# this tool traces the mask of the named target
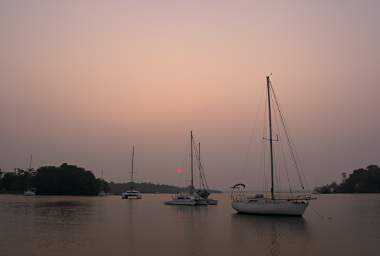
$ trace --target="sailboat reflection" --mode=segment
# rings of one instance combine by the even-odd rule
[[[291,253],[296,253],[305,252],[307,255],[307,242],[309,239],[309,232],[307,222],[302,218],[285,217],[275,218],[268,216],[254,216],[239,214],[234,214],[231,219],[232,235],[235,240],[240,243],[242,247],[250,246],[260,255],[267,255],[276,256]]]

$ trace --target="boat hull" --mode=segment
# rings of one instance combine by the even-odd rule
[[[267,215],[274,215],[295,216],[302,216],[308,205],[308,202],[304,201],[297,201],[275,200],[256,200],[252,201],[248,200],[246,201],[240,201],[232,203],[232,208],[236,210],[237,212],[242,213],[248,214]]]
[[[165,204],[168,205],[180,205],[191,206],[200,205],[196,203],[198,202],[194,200],[179,200],[173,199],[175,200],[166,201]]]
[[[24,194],[24,196],[34,196],[37,194],[33,191],[27,190],[29,191],[25,191]]]
[[[207,200],[207,205],[217,205],[218,204],[218,200],[212,199],[207,199],[206,202]]]
[[[142,197],[141,193],[137,191],[127,191],[123,193],[122,193],[121,197],[123,198],[121,199],[141,199]]]
[[[133,195],[122,195],[122,199],[142,199],[142,196],[140,195],[137,196]]]

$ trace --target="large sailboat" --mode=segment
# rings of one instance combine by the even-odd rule
[[[142,197],[141,193],[137,190],[134,189],[134,155],[135,151],[134,144],[132,150],[132,155],[131,168],[130,189],[122,193],[122,198],[125,199],[141,199]]]
[[[268,118],[269,138],[265,140],[269,140],[270,166],[270,197],[263,194],[258,194],[254,196],[247,196],[245,192],[245,185],[241,183],[233,186],[232,199],[232,208],[240,213],[268,215],[279,215],[302,216],[312,198],[309,195],[296,193],[290,193],[284,196],[282,196],[275,194],[275,180],[274,149],[273,142],[278,140],[278,134],[275,140],[273,139],[272,118],[272,104],[271,99],[274,98],[283,126],[289,147],[291,151],[291,155],[294,162],[297,163],[295,157],[290,141],[288,133],[286,130],[285,121],[279,109],[279,105],[271,83],[270,76],[266,76],[267,87]],[[297,164],[295,164],[297,171],[298,172]],[[304,188],[301,180],[301,187]],[[301,179],[301,175],[298,176]]]
[[[174,195],[173,196],[172,200],[166,201],[165,204],[170,205],[185,205],[189,206],[208,205],[213,205],[217,204],[217,200],[209,199],[208,197],[210,193],[208,192],[207,187],[201,188],[198,190],[195,189],[194,184],[194,152],[198,160],[199,165],[198,165],[200,173],[200,183],[202,183],[202,177],[205,177],[203,170],[200,160],[200,143],[198,150],[194,150],[194,139],[192,131],[190,133],[190,175],[191,173],[190,185],[188,191],[179,193]],[[203,179],[205,182],[205,178]]]

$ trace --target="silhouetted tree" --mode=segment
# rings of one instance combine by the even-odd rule
[[[25,190],[27,183],[27,178],[28,174],[24,172],[18,172],[20,173],[14,172],[16,173],[7,173],[3,176],[2,181],[2,188],[7,191],[12,192],[21,192]]]
[[[97,195],[100,189],[100,185],[93,173],[77,166],[65,163],[58,167],[48,166],[39,168],[36,175],[33,180],[33,184],[36,189],[37,194],[46,195]]]
[[[316,191],[320,193],[380,193],[380,167],[376,165],[370,165],[364,169],[362,168],[354,170],[350,175],[343,180],[341,184],[338,185],[334,182],[328,185],[316,188]]]

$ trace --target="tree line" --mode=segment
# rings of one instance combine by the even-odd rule
[[[65,163],[60,166],[45,166],[41,167],[36,170],[32,169],[27,170],[17,169],[13,172],[0,173],[0,192],[5,193],[22,193],[26,190],[34,190],[37,195],[97,195],[101,191],[113,194],[120,194],[125,191],[133,188],[143,193],[168,193],[172,194],[189,190],[186,188],[161,184],[156,184],[144,182],[142,183],[120,183],[108,182],[104,180],[96,178],[92,172],[77,166]],[[214,193],[221,192],[215,190],[209,190]]]
[[[76,166],[65,163],[60,166],[43,166],[36,170],[32,169],[27,170],[17,169],[13,172],[4,173],[0,173],[0,191],[10,193],[21,193],[27,189],[34,190],[39,195],[97,195],[102,190],[108,193],[109,189],[109,186],[107,182],[101,179],[97,179],[92,172]]]
[[[365,168],[362,168],[351,171],[353,172],[347,177],[347,173],[342,173],[342,181],[339,185],[335,182],[328,184],[324,186],[318,187],[314,190],[319,193],[380,193],[380,167],[376,165],[370,165]]]

